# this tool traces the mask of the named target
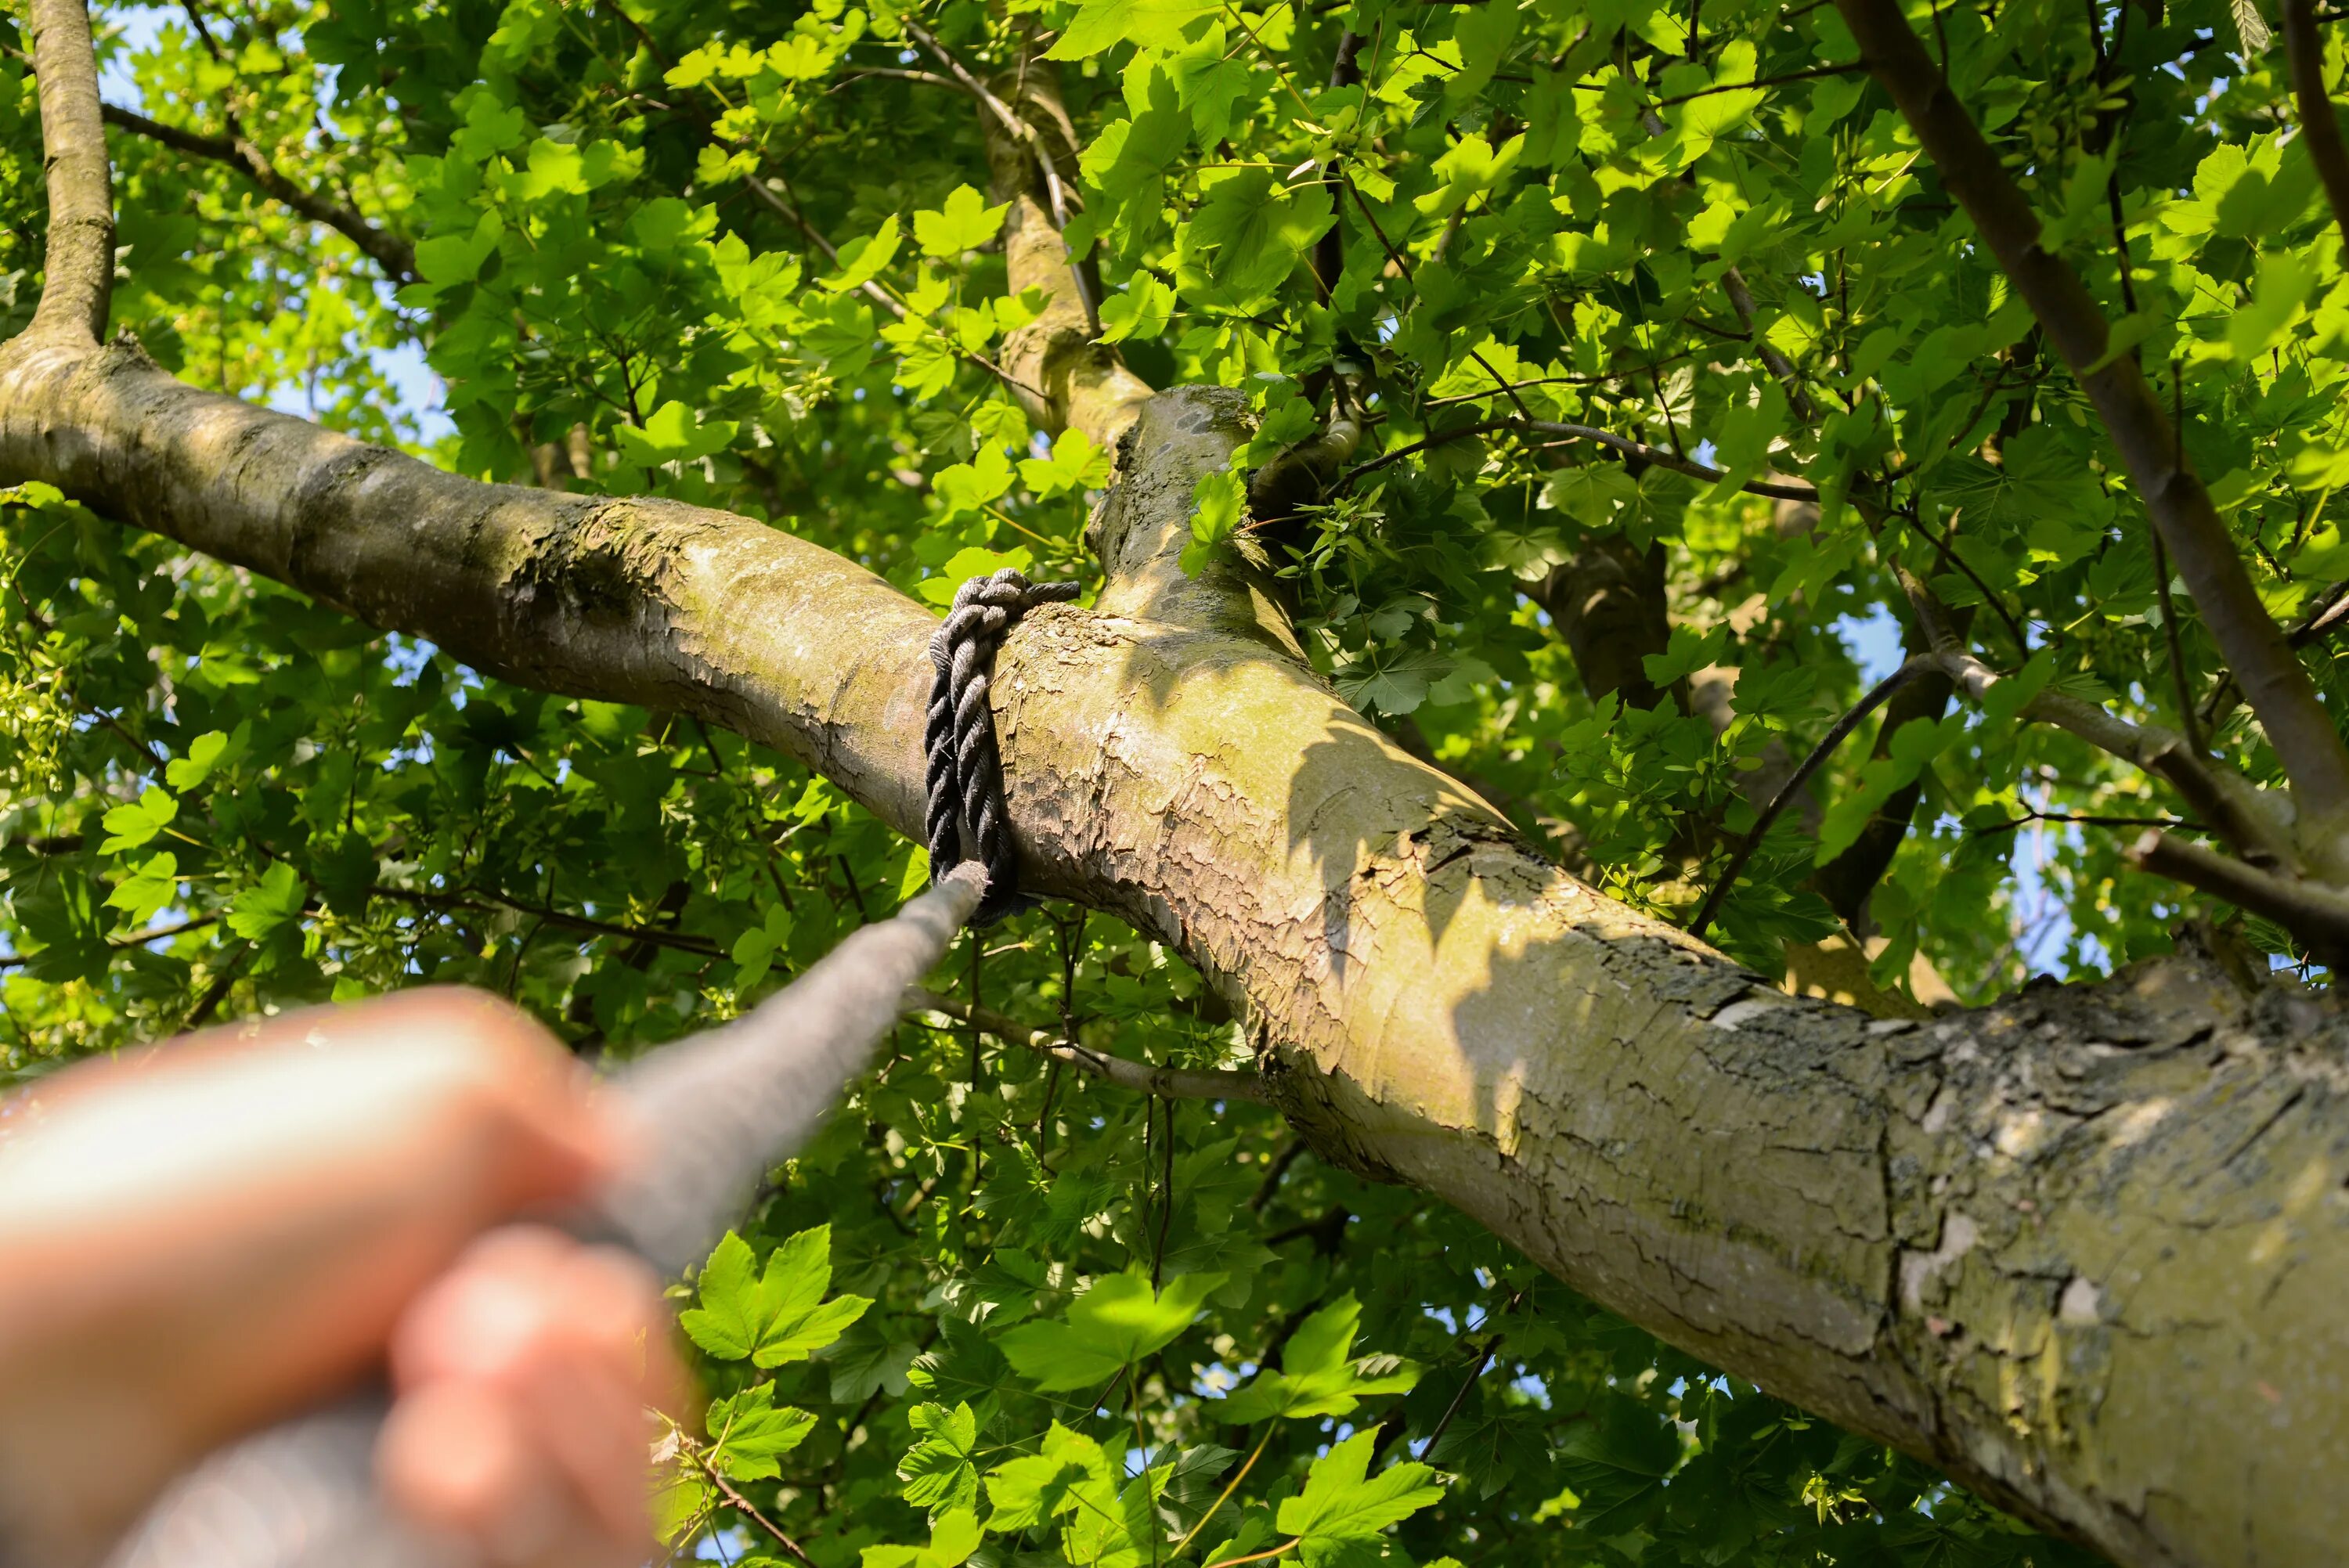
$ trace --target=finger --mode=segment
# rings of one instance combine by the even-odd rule
[[[495,1564],[522,1564],[539,1560],[566,1531],[573,1499],[529,1439],[506,1397],[493,1388],[454,1380],[426,1385],[396,1401],[379,1440],[377,1459],[378,1483],[388,1501],[427,1530],[467,1542]]]

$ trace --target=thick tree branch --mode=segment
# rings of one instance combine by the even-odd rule
[[[2349,954],[2349,899],[2322,886],[2264,871],[2158,828],[2150,828],[2127,850],[2129,859],[2144,870],[2199,889],[2279,924],[2301,938],[2327,964],[2337,964]]]
[[[905,1001],[909,1009],[935,1012],[977,1026],[1008,1043],[1018,1043],[1114,1087],[1163,1099],[1266,1103],[1268,1098],[1261,1078],[1249,1073],[1158,1067],[1092,1050],[1043,1029],[1032,1029],[1002,1014],[919,988],[908,990]]]
[[[2133,357],[2107,355],[2109,330],[2105,315],[2070,265],[2041,246],[2039,221],[1908,24],[1897,0],[1836,0],[1869,67],[1909,123],[1940,172],[2099,412],[2128,472],[2294,787],[2304,821],[2300,837],[2329,874],[2349,878],[2349,754],[2301,664],[2260,600],[2227,526],[2183,456],[2178,435]]]
[[[356,211],[302,188],[280,172],[258,146],[243,136],[214,137],[165,125],[127,108],[107,103],[101,109],[105,122],[187,154],[228,165],[246,176],[268,196],[306,219],[335,230],[375,261],[394,284],[406,284],[417,278],[413,246],[375,225]]]
[[[1129,369],[1113,346],[1095,341],[1098,325],[1081,273],[1072,263],[1042,173],[1052,162],[1040,143],[1016,135],[991,110],[981,119],[996,200],[1010,203],[1002,232],[1010,294],[1040,290],[1047,304],[1036,318],[1008,335],[1001,351],[1006,370],[1028,389],[1019,397],[1038,427],[1055,434],[1071,427],[1083,431],[1097,448],[1112,450],[1153,390]],[[1022,116],[1033,104],[1039,112],[1058,119],[1058,69],[1049,62],[1033,60],[1021,74],[1012,118],[1036,130]]]
[[[115,268],[113,213],[94,47],[83,0],[32,0],[28,17],[38,83],[48,211],[44,290],[27,336],[70,346],[94,346],[105,334]]]

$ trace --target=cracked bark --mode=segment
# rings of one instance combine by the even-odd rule
[[[1180,949],[1246,1020],[1268,1094],[1323,1157],[1451,1202],[1589,1296],[1689,1351],[1853,1429],[1934,1460],[1997,1501],[2133,1564],[2316,1564],[2337,1559],[2335,1485],[2348,1460],[2349,1026],[2289,990],[2239,993],[2216,965],[2189,953],[2091,985],[2033,988],[1996,1007],[1919,1024],[1802,999],[1572,881],[1464,788],[1399,750],[1294,657],[1287,624],[1241,562],[1190,580],[1175,565],[1194,475],[1224,463],[1241,434],[1238,393],[1195,387],[1154,396],[1063,324],[1031,337],[1056,408],[1121,446],[1123,480],[1096,528],[1111,583],[1096,610],[1040,609],[1008,638],[996,677],[1011,815],[1030,887],[1107,911]],[[919,833],[928,613],[855,564],[754,521],[658,500],[598,499],[478,483],[172,380],[130,344],[98,348],[72,269],[51,269],[62,301],[0,354],[0,480],[45,479],[104,513],[272,576],[379,626],[429,637],[479,667],[546,690],[684,709],[782,750],[823,772],[899,831]]]

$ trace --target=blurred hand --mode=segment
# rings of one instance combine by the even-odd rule
[[[50,1562],[85,1562],[99,1554],[161,1484],[226,1439],[322,1402],[389,1359],[399,1402],[379,1460],[387,1491],[423,1521],[471,1536],[493,1562],[531,1563],[548,1551],[584,1563],[643,1560],[643,1402],[674,1399],[680,1382],[653,1280],[641,1265],[538,1230],[481,1234],[512,1217],[582,1198],[611,1174],[624,1137],[579,1068],[541,1026],[493,997],[441,988],[284,1016],[67,1071],[0,1107],[0,1512]]]
[[[585,1247],[554,1231],[515,1225],[483,1238],[411,1305],[394,1334],[390,1358],[396,1402],[378,1453],[385,1494],[420,1523],[468,1539],[492,1563],[574,1568],[636,1568],[655,1553],[646,1511],[647,1405],[678,1408],[685,1378],[666,1335],[657,1283],[639,1260],[615,1250]]]

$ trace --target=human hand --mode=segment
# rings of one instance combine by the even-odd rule
[[[648,1560],[654,1549],[644,1498],[647,1405],[676,1409],[684,1398],[685,1375],[669,1339],[657,1282],[643,1263],[622,1252],[585,1246],[553,1230],[516,1225],[486,1235],[411,1305],[393,1335],[390,1367],[396,1401],[377,1451],[384,1494],[419,1523],[471,1542],[485,1561],[509,1568],[631,1568]]]
[[[452,990],[418,990],[357,1006],[305,1011],[69,1070],[0,1109],[0,1511],[50,1561],[94,1558],[163,1482],[227,1439],[324,1401],[380,1364],[397,1323],[481,1232],[518,1213],[583,1197],[617,1167],[624,1136],[577,1067],[541,1026],[492,997]]]

